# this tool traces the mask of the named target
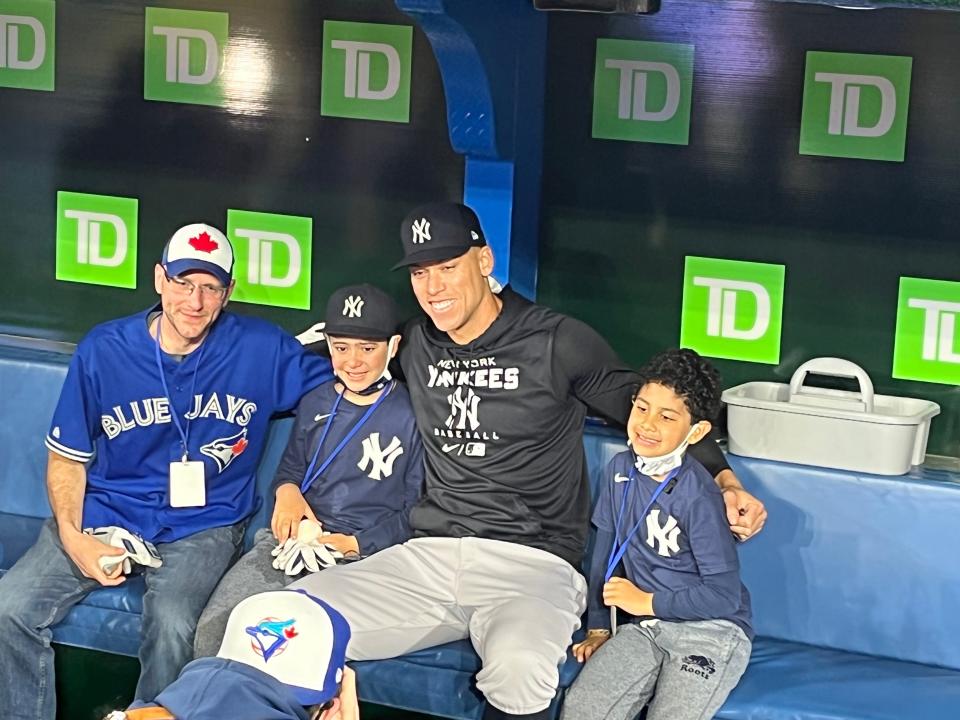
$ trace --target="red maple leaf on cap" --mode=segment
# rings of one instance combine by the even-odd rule
[[[199,252],[209,253],[219,248],[219,245],[216,241],[212,240],[207,232],[205,231],[198,235],[189,239],[187,243]]]
[[[286,638],[291,639],[299,634],[294,627],[289,627],[284,629],[284,634]]]

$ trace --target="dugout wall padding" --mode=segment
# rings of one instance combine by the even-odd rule
[[[937,401],[944,411],[933,422],[928,452],[960,457],[960,368],[943,344],[945,314],[940,316],[938,347],[947,378],[937,382],[894,378],[894,354],[902,276],[944,282],[948,304],[960,299],[960,77],[960,12],[885,9],[865,12],[779,2],[664,0],[660,13],[647,17],[554,14],[550,25],[538,299],[583,319],[598,329],[631,364],[641,363],[657,350],[680,343],[686,257],[718,258],[783,266],[779,356],[775,361],[717,360],[727,387],[751,380],[785,381],[804,360],[829,354],[850,359],[868,370],[878,393],[919,397]],[[875,160],[800,153],[807,51],[912,58],[903,160]],[[687,145],[681,136],[641,141],[594,137],[598,38],[693,46],[692,81]],[[640,113],[662,110],[650,77],[648,105]],[[601,48],[603,64],[623,48],[615,43]],[[864,109],[859,124],[871,128],[878,119]],[[959,321],[951,352],[960,353]],[[599,133],[615,134],[621,130],[601,123]],[[922,324],[922,308],[906,308]],[[740,331],[750,330],[750,321],[738,320]],[[861,90],[864,104],[872,90]]]
[[[0,69],[0,269],[0,332],[74,342],[96,322],[137,311],[154,301],[153,265],[170,233],[186,221],[206,220],[226,230],[229,209],[309,219],[313,226],[307,309],[244,303],[233,304],[234,310],[266,317],[295,332],[320,318],[329,291],[348,282],[370,281],[393,291],[408,311],[414,306],[405,276],[388,271],[399,251],[399,223],[413,205],[439,199],[459,199],[463,193],[464,160],[449,147],[443,86],[430,45],[412,20],[389,2],[290,0],[179,0],[175,4],[132,1],[1,0],[0,14],[23,16],[51,6],[56,28],[45,25],[45,39],[53,43],[54,89],[28,89],[5,67]],[[412,51],[398,58],[409,78],[408,120],[335,116],[351,111],[335,103],[321,115],[321,88],[324,75],[324,24],[327,20],[407,27]],[[131,198],[137,200],[135,289],[56,280],[58,191]],[[228,36],[219,70],[225,73],[222,105],[146,99],[145,42],[163,40],[146,21],[146,9],[154,6],[228,15]],[[362,61],[359,52],[353,94],[386,92],[389,78],[378,76],[386,55],[375,53]],[[27,23],[17,27],[20,50],[12,65],[31,66],[35,35]],[[190,63],[185,75],[203,79],[202,39],[188,39]],[[108,224],[99,254],[111,261],[115,248]],[[344,49],[327,54],[341,63],[339,85],[344,85]],[[364,87],[362,62],[370,62],[368,87]],[[287,281],[285,271],[276,270],[274,282]],[[288,233],[307,232],[301,220]],[[160,18],[153,26],[169,27],[169,18]],[[216,97],[200,95],[198,102],[218,102]],[[284,247],[276,245],[272,258],[280,257]]]

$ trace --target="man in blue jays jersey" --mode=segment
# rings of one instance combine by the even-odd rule
[[[211,226],[196,224],[179,229],[168,241],[161,262],[155,266],[155,286],[161,302],[150,310],[97,326],[77,346],[46,441],[49,452],[47,486],[54,517],[45,523],[37,542],[0,581],[0,710],[5,718],[55,718],[55,707],[51,629],[89,591],[126,582],[122,563],[109,564],[110,556],[123,554],[81,530],[109,526],[122,528],[157,546],[163,565],[145,568],[138,699],[148,701],[172,681],[191,658],[194,628],[211,591],[239,551],[245,520],[255,507],[254,475],[272,413],[292,408],[304,393],[331,378],[329,361],[308,351],[273,324],[224,312],[232,290],[233,251],[225,235]]]
[[[219,646],[231,611],[239,602],[257,593],[280,589],[294,581],[299,573],[289,574],[271,564],[274,547],[294,536],[303,517],[320,522],[327,533],[320,541],[346,555],[366,556],[410,538],[409,513],[420,497],[424,473],[423,450],[406,387],[391,378],[387,367],[399,344],[397,311],[392,299],[376,287],[358,284],[334,291],[327,304],[324,329],[336,378],[306,394],[298,406],[296,423],[280,463],[274,483],[276,502],[270,527],[258,531],[254,547],[225,575],[200,618],[195,639],[196,656],[214,656]]]

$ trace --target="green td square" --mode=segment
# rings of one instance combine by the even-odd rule
[[[53,91],[55,84],[55,0],[0,0],[0,86],[12,88]]]
[[[218,106],[224,105],[224,93],[222,71],[229,34],[229,14],[224,12],[182,10],[148,7],[145,12],[145,37],[144,98],[149,100]]]
[[[405,123],[409,122],[412,43],[413,30],[410,26],[334,21],[324,21],[321,90],[321,115]]]
[[[785,266],[781,265],[691,256],[686,258],[681,322],[680,345],[712,357],[771,364],[779,363],[780,352]]]
[[[912,65],[911,57],[808,51],[806,61],[799,150],[800,154],[892,161],[904,160]]]
[[[306,310],[310,308],[312,240],[312,218],[230,209],[228,213],[227,234],[234,248],[235,258],[234,277],[236,284],[232,299],[241,302]]]
[[[692,93],[694,45],[601,38],[597,40],[595,72],[592,137],[599,138],[683,145],[688,145]]]
[[[57,197],[56,279],[61,280],[134,289],[137,283],[137,233],[138,199],[131,198],[58,191]]]
[[[901,277],[897,312],[892,376],[896,378],[956,385],[960,385],[960,294],[960,282]]]

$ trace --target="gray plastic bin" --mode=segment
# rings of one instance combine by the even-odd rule
[[[941,411],[938,404],[925,400],[874,394],[873,385],[865,371],[854,363],[838,358],[823,357],[805,362],[792,376],[790,384],[767,382],[751,382],[725,390],[721,397],[728,406],[728,446],[731,453],[753,457],[886,475],[904,474],[924,460],[931,419]],[[859,392],[817,388],[803,385],[810,373],[830,376],[856,378],[859,383]]]

